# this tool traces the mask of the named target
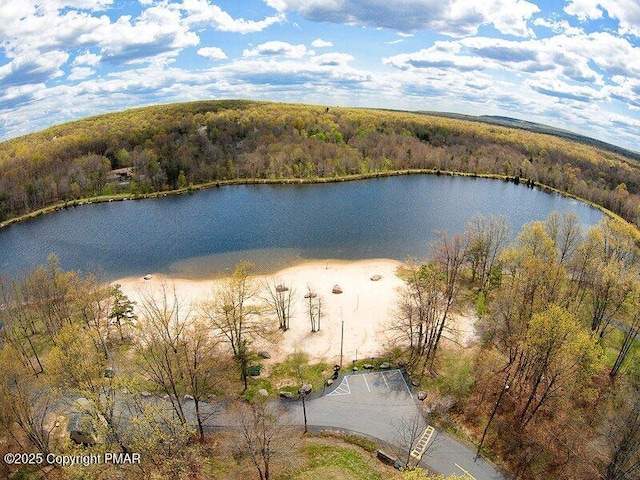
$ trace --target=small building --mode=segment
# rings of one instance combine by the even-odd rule
[[[133,176],[133,167],[126,167],[112,170],[107,174],[107,182],[127,182],[131,180]]]

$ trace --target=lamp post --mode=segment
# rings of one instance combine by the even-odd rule
[[[304,433],[306,434],[308,431],[307,422],[306,405],[305,400],[306,394],[303,389],[302,386],[299,392],[299,396],[302,400],[303,411],[304,425]]]
[[[344,322],[342,314],[342,307],[340,307],[341,317],[341,338],[340,357],[340,365],[342,368],[343,358],[343,350],[344,330]]]

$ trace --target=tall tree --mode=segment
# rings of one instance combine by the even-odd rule
[[[222,285],[213,292],[213,297],[203,302],[200,306],[200,315],[209,321],[215,333],[221,335],[228,343],[239,368],[245,391],[248,387],[247,380],[247,370],[256,355],[251,349],[252,342],[258,338],[270,339],[274,331],[266,321],[261,317],[262,307],[258,297],[259,289],[257,284],[251,276],[253,265],[248,262],[240,262],[236,267],[232,276],[224,281]]]
[[[53,384],[67,393],[72,393],[74,397],[86,399],[87,408],[85,413],[93,417],[95,425],[101,431],[103,426],[106,440],[110,445],[114,444],[119,446],[126,451],[126,447],[122,440],[118,427],[120,419],[120,415],[116,408],[116,398],[121,385],[111,362],[106,359],[99,345],[88,335],[86,330],[77,324],[63,326],[56,336],[55,345],[52,349],[49,356],[49,379]]]
[[[237,404],[234,416],[239,432],[239,442],[244,452],[248,455],[256,469],[260,480],[270,480],[274,464],[286,457],[287,453],[292,451],[294,439],[288,420],[284,411],[278,409],[278,406],[261,397],[252,403]]]
[[[250,343],[255,337],[268,335],[269,330],[266,324],[260,319],[261,310],[258,300],[258,286],[251,276],[253,265],[249,262],[242,261],[237,265],[232,276],[224,281],[222,285],[213,292],[213,297],[202,303],[200,310],[201,314],[210,321],[213,328],[226,338],[235,357],[244,344]]]
[[[224,391],[227,381],[227,372],[231,371],[231,357],[220,349],[220,339],[212,335],[210,327],[205,321],[199,319],[189,326],[179,344],[183,358],[179,368],[184,370],[184,374],[187,394],[190,395],[194,404],[195,418],[200,439],[204,440],[205,435],[204,426],[205,421],[217,412],[211,404],[205,402],[213,395]]]
[[[111,307],[108,314],[108,319],[116,324],[121,342],[124,342],[124,338],[123,327],[131,326],[136,317],[134,312],[135,302],[131,301],[128,296],[122,292],[121,285],[116,284],[111,287]]]
[[[309,319],[312,333],[319,331],[321,327],[321,319],[324,315],[322,308],[322,297],[320,296],[308,285],[307,288],[307,293],[305,294],[307,315]]]
[[[140,305],[141,311],[139,330],[137,337],[137,348],[140,357],[142,370],[146,377],[166,394],[180,423],[185,426],[189,424],[184,404],[184,396],[187,392],[185,374],[182,363],[183,348],[187,333],[192,322],[192,313],[189,309],[185,310],[174,289],[171,293],[166,284],[162,284],[159,294],[148,292],[142,294]]]
[[[512,363],[509,393],[518,403],[518,423],[523,429],[533,420],[542,407],[548,404],[557,396],[580,396],[598,368],[598,359],[601,352],[595,340],[583,328],[567,310],[552,304],[545,310],[534,315],[529,323],[526,335],[521,338],[518,358]]]
[[[23,437],[27,438],[31,446],[45,456],[51,452],[51,434],[56,425],[52,419],[54,408],[54,399],[52,390],[41,376],[35,376],[32,370],[20,362],[20,356],[9,343],[0,348],[0,362],[3,367],[3,373],[0,377],[0,424],[14,437],[14,427],[18,428],[22,435],[17,436],[18,440]]]
[[[514,243],[502,253],[501,259],[505,272],[501,287],[492,305],[494,316],[492,327],[499,343],[509,351],[509,357],[511,361],[515,360],[531,319],[533,315],[546,309],[549,304],[556,302],[561,295],[565,272],[564,268],[557,263],[557,254],[554,242],[548,235],[542,222],[533,222],[525,225]]]
[[[553,211],[544,222],[545,228],[549,236],[554,242],[559,255],[557,260],[560,265],[565,265],[572,256],[575,250],[581,241],[582,235],[582,229],[580,219],[576,213],[567,211],[562,213]]]
[[[632,379],[631,385],[620,386],[617,402],[614,406],[613,415],[607,437],[612,450],[609,462],[605,469],[605,479],[610,480],[628,480],[637,479],[640,472],[640,391],[637,379]]]
[[[390,331],[394,332],[394,341],[408,348],[409,352],[410,362],[422,372],[432,368],[441,337],[449,317],[451,303],[447,295],[447,277],[435,263],[429,263],[418,267],[412,264],[406,265],[402,273],[404,284],[401,289],[395,316],[389,326]]]
[[[467,245],[466,254],[472,273],[472,281],[477,281],[482,291],[485,295],[490,288],[492,275],[500,268],[498,263],[501,252],[506,248],[511,234],[511,228],[506,217],[502,216],[488,216],[476,215],[469,222],[466,229]]]

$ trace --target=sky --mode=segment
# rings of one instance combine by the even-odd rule
[[[556,126],[640,152],[640,0],[113,0],[0,0],[0,141],[71,120],[139,106],[206,99],[238,98],[331,105],[453,112],[475,115],[502,115]]]

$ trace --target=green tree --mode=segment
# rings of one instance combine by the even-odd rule
[[[21,438],[26,438],[30,444],[28,449],[34,448],[45,456],[51,452],[51,435],[56,425],[53,417],[55,401],[52,390],[42,376],[35,376],[32,370],[20,362],[20,357],[10,344],[6,344],[0,348],[0,362],[3,367],[3,374],[0,378],[0,425],[21,445]],[[20,446],[26,450],[26,445]],[[17,434],[16,427],[21,434]]]
[[[131,301],[128,296],[123,293],[119,284],[116,284],[111,287],[111,307],[108,314],[108,319],[116,325],[120,337],[120,341],[123,342],[124,338],[123,327],[128,326],[132,326],[133,322],[136,318],[134,311],[135,302]]]
[[[568,311],[556,305],[550,305],[547,309],[534,315],[529,323],[527,331],[520,341],[518,358],[512,363],[509,395],[517,401],[518,424],[524,429],[544,406],[549,404],[557,397],[567,396],[577,398],[583,396],[600,365],[599,359],[602,352],[595,339],[590,336]]]

